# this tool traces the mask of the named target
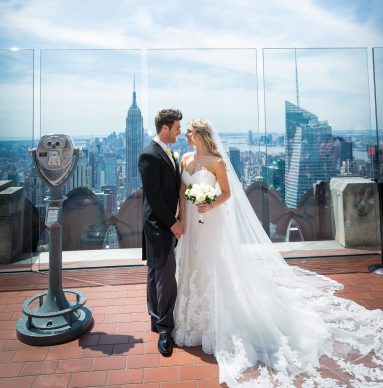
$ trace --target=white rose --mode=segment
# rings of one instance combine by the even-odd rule
[[[205,199],[205,195],[203,193],[199,193],[196,198],[197,201],[200,202],[204,202]]]
[[[173,154],[174,159],[177,161],[179,160],[179,157],[180,155],[178,151],[174,151]]]
[[[210,193],[210,191],[207,195],[207,199],[208,198],[211,200],[213,200],[215,196],[214,193]]]

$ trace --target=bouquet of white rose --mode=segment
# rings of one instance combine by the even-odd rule
[[[185,192],[185,196],[186,200],[190,200],[192,202],[197,205],[202,203],[213,204],[217,196],[215,188],[207,184],[203,183],[197,183],[193,184],[189,184]],[[199,223],[204,223],[204,219],[203,214],[199,214]]]

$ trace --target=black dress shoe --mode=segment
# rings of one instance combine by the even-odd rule
[[[152,321],[151,322],[151,331],[157,333],[158,333],[158,330],[155,323]]]
[[[169,333],[160,333],[158,344],[158,349],[161,354],[165,356],[171,356],[173,351],[172,341],[171,334]]]

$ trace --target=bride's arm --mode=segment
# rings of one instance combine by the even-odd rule
[[[213,207],[219,206],[225,202],[230,198],[231,194],[230,187],[226,170],[226,165],[222,159],[218,160],[214,167],[214,170],[216,177],[221,189],[221,194],[215,201],[213,205]]]
[[[230,187],[226,170],[226,165],[222,159],[219,159],[214,165],[214,172],[221,189],[221,193],[216,199],[213,204],[202,204],[198,205],[198,212],[202,213],[206,212],[214,208],[219,206],[225,202],[230,198],[231,194]]]

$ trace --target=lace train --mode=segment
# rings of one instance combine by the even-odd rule
[[[240,240],[232,227],[230,209],[223,205],[206,214],[204,224],[199,224],[196,207],[188,201],[186,232],[176,248],[178,292],[178,297],[175,309],[175,328],[172,335],[178,346],[202,346],[203,351],[215,355],[220,369],[220,382],[225,382],[231,387],[293,387],[297,384],[305,388],[349,386],[358,387],[377,387],[383,385],[383,312],[379,310],[369,311],[354,302],[333,295],[342,286],[329,278],[279,262],[278,266],[268,266],[268,260],[275,261],[276,252],[271,243],[249,244]],[[212,184],[213,175],[202,173],[194,176],[182,175],[186,183],[200,180]]]

